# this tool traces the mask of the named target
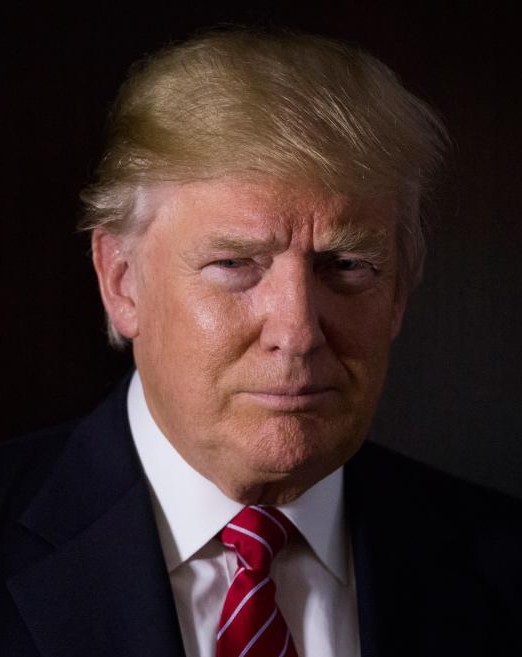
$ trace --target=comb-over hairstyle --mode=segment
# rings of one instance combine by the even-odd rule
[[[393,72],[381,62],[359,48],[322,37],[290,33],[271,34],[244,29],[212,32],[179,44],[175,42],[135,65],[120,91],[109,118],[108,146],[97,171],[96,182],[82,192],[85,211],[80,227],[85,230],[101,226],[115,234],[136,234],[153,218],[143,199],[150,187],[163,181],[184,182],[234,175],[263,175],[324,186],[332,191],[361,198],[391,196],[398,200],[402,210],[398,234],[400,282],[411,290],[420,279],[424,255],[424,243],[418,205],[431,188],[446,145],[445,129],[431,109],[402,86]]]

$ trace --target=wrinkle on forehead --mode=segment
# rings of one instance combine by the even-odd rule
[[[209,209],[215,216],[216,232],[210,231],[201,237],[205,244],[217,250],[228,249],[238,252],[255,250],[272,252],[286,249],[292,240],[311,251],[373,251],[379,244],[390,243],[395,233],[396,205],[391,199],[355,199],[331,192],[322,187],[275,180],[261,176],[257,179],[237,177],[159,186],[152,190],[153,200],[149,199],[149,209],[155,206],[156,221],[174,221],[181,211],[186,216],[192,213],[196,221],[199,213],[208,228],[215,222],[207,221]],[[216,207],[212,207],[215,197]]]
[[[215,232],[211,231],[202,238],[202,247],[215,251],[226,251],[239,255],[267,255],[283,252],[293,244],[307,253],[362,253],[377,265],[382,264],[389,258],[396,234],[396,208],[390,199],[365,202],[351,200],[341,196],[323,195],[312,189],[293,189],[287,193],[280,189],[273,195],[264,194],[265,190],[255,189],[254,205],[245,211],[240,207]],[[252,201],[252,196],[246,199]]]

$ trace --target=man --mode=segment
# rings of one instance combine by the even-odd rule
[[[212,34],[168,48],[142,63],[123,86],[112,113],[109,143],[94,185],[85,192],[86,216],[83,227],[92,231],[93,256],[113,344],[132,343],[137,370],[89,419],[4,446],[5,586],[2,601],[2,654],[53,657],[126,655],[223,657],[289,655],[329,657],[516,654],[521,534],[518,504],[461,483],[372,445],[363,445],[384,380],[390,344],[399,331],[407,297],[421,275],[423,254],[420,208],[441,158],[445,132],[431,111],[402,87],[387,67],[361,51],[324,39],[300,35],[273,36],[240,31]]]

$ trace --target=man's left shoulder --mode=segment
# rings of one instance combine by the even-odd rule
[[[484,486],[470,482],[374,443],[367,443],[356,456],[348,466],[348,477],[353,475],[366,490],[368,504],[374,504],[382,508],[395,508],[396,513],[422,517],[426,521],[439,523],[443,517],[445,526],[452,522],[462,529],[474,529],[482,533],[497,531],[513,532],[522,538],[522,500]]]
[[[412,544],[411,553],[422,551],[433,559],[447,560],[455,568],[464,568],[474,573],[492,589],[500,590],[510,609],[522,608],[522,501],[500,492],[461,479],[375,444],[367,444],[347,467],[347,479],[354,478],[353,489],[362,499],[356,501],[364,516],[379,525],[383,536],[388,533],[403,537],[397,539],[406,551]]]

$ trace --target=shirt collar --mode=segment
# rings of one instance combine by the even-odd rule
[[[147,406],[140,377],[136,370],[132,378],[128,394],[127,403],[130,426],[135,445],[151,490],[161,540],[169,573],[192,556],[209,541],[243,508],[241,504],[229,498],[214,484],[199,473],[183,459],[157,426]],[[347,542],[344,523],[343,474],[340,468],[316,484],[291,503],[277,507],[295,524],[323,564],[345,584],[347,580]]]

